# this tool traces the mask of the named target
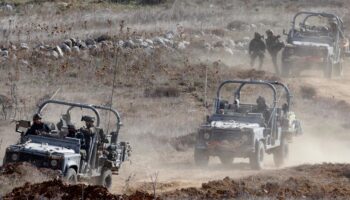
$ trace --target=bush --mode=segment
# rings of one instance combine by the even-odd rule
[[[145,97],[179,97],[180,95],[180,90],[177,88],[170,86],[168,87],[158,87],[151,89],[149,88],[144,90],[144,93]]]

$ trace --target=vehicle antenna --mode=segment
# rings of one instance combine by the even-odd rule
[[[118,62],[118,57],[119,49],[117,49],[117,51],[115,55],[114,56],[115,60],[114,65],[113,71],[114,69],[113,75],[113,79],[111,92],[110,103],[109,102],[110,109],[112,109],[113,101],[114,92],[116,79],[117,70]],[[106,133],[109,133],[110,119],[110,112],[108,112],[108,116],[107,131]]]

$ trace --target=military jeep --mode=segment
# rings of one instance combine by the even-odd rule
[[[323,70],[324,77],[331,78],[334,76],[341,76],[343,72],[343,65],[342,65],[344,56],[348,54],[349,50],[349,43],[344,34],[344,29],[342,20],[336,15],[327,13],[307,12],[299,12],[293,17],[292,26],[288,34],[284,33],[287,37],[287,43],[282,53],[282,75],[287,76],[295,75],[298,76],[304,69],[317,68]]]
[[[11,145],[7,147],[4,159],[3,164],[18,162],[28,162],[40,168],[49,168],[61,171],[64,179],[70,183],[75,183],[79,180],[82,180],[94,183],[110,188],[112,183],[112,173],[117,174],[122,163],[127,160],[130,155],[131,150],[130,145],[126,142],[122,142],[118,141],[119,130],[122,124],[119,113],[115,110],[111,108],[103,106],[74,103],[56,100],[49,100],[44,102],[40,105],[37,113],[40,114],[45,107],[50,104],[56,106],[60,105],[67,108],[65,113],[61,115],[58,124],[50,123],[51,133],[42,133],[38,135],[27,135],[25,134],[30,126],[30,121],[21,120],[16,122],[16,132],[21,133],[21,141],[17,144]],[[91,112],[95,114],[96,122],[93,135],[89,145],[88,151],[82,148],[80,139],[73,136],[68,137],[69,125],[73,124],[70,117],[74,107]],[[105,129],[101,128],[101,119],[99,111],[110,112],[115,118],[115,129],[107,133]],[[80,129],[75,129],[76,133],[79,133]],[[103,134],[103,138],[99,137]]]
[[[274,161],[276,166],[282,166],[285,162],[288,156],[288,143],[292,142],[293,137],[302,134],[300,122],[296,118],[294,113],[290,110],[291,106],[291,95],[287,86],[280,82],[262,81],[231,80],[222,82],[217,90],[217,95],[214,104],[214,112],[211,116],[207,116],[206,122],[201,125],[198,131],[194,152],[194,160],[196,165],[203,166],[208,165],[210,156],[218,156],[222,163],[226,165],[232,163],[234,158],[249,158],[250,168],[257,169],[262,169],[264,166],[264,160],[265,154],[273,154]],[[271,108],[266,108],[266,112],[256,112],[257,104],[241,103],[237,104],[231,103],[221,97],[221,92],[224,86],[235,84],[237,89],[234,89],[234,102],[239,102],[241,99],[241,93],[242,89],[249,85],[258,88],[265,86],[271,91],[273,102]],[[276,88],[282,90],[286,98],[282,106],[278,106],[277,92]]]

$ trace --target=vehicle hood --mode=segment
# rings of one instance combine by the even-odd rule
[[[328,44],[324,43],[309,42],[305,41],[293,41],[292,44],[295,45],[299,46],[318,47],[322,47],[327,48],[330,54],[333,54],[333,47]]]
[[[53,153],[66,154],[71,154],[75,153],[73,149],[71,149],[63,147],[56,146],[45,144],[47,143],[38,144],[40,143],[28,143],[24,144],[16,146],[20,148],[20,151],[31,152],[42,153],[49,154]]]
[[[261,126],[257,123],[247,123],[239,122],[232,120],[228,121],[213,121],[210,123],[210,127],[212,128],[229,129],[242,129],[247,128],[251,129],[260,127]]]

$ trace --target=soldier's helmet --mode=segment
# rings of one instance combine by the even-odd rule
[[[268,36],[272,36],[274,34],[272,30],[270,29],[269,28],[266,32],[267,37]]]
[[[261,35],[257,32],[254,33],[254,38],[256,39],[260,39],[261,37]]]
[[[256,101],[256,102],[258,106],[262,106],[266,105],[266,102],[264,97],[260,96],[259,96]]]
[[[37,113],[33,115],[33,120],[43,119],[42,118],[42,117],[40,113]]]
[[[84,116],[82,116],[81,121],[90,122],[94,122],[95,121],[94,117],[93,117],[86,115]]]

